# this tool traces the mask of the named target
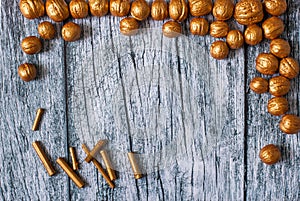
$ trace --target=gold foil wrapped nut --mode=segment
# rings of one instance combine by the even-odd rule
[[[278,37],[283,33],[284,29],[284,24],[282,20],[279,18],[274,16],[270,18],[269,18],[263,22],[262,26],[264,33],[265,38],[270,39],[274,39]]]
[[[110,13],[114,16],[122,17],[128,15],[128,14],[130,11],[130,1],[128,0],[110,0]]]
[[[167,18],[168,18],[168,5],[166,1],[164,0],[154,0],[153,4],[152,2],[151,11],[151,15],[154,20],[163,20]]]
[[[203,16],[209,14],[212,10],[213,5],[211,0],[188,0],[190,11],[191,15],[196,17]]]
[[[99,17],[103,16],[107,14],[109,9],[109,4],[108,0],[89,0],[89,5],[90,11],[93,16],[97,16]]]
[[[19,5],[20,10],[24,17],[28,18],[29,19],[33,19],[38,18],[44,16],[45,12],[44,4],[42,0],[20,0]]]
[[[242,33],[238,30],[232,30],[227,34],[226,41],[228,45],[231,49],[238,49],[242,47],[244,43],[244,38]]]
[[[268,111],[269,113],[275,116],[279,116],[285,114],[288,110],[289,107],[287,99],[283,97],[274,97],[268,101],[268,107],[267,105]]]
[[[216,0],[213,7],[213,11],[212,12],[214,17],[218,20],[224,21],[230,19],[232,16],[234,12],[234,8],[235,6],[232,0]]]
[[[250,85],[251,90],[258,94],[260,94],[268,92],[269,86],[269,82],[265,79],[261,77],[256,77],[251,80]]]
[[[133,18],[135,18],[137,20],[141,21],[146,20],[150,13],[150,7],[146,1],[144,0],[135,0],[131,5],[131,11],[130,11]]]
[[[81,33],[81,28],[78,24],[71,22],[69,22],[63,26],[62,31],[62,36],[65,41],[72,42],[80,39]]]
[[[71,15],[73,18],[78,19],[84,18],[88,16],[88,9],[89,11],[88,3],[84,0],[72,0],[69,5]]]
[[[46,3],[46,10],[47,14],[50,18],[56,22],[60,22],[68,18],[69,16],[69,9],[67,3],[63,0],[47,0]]]
[[[210,48],[210,53],[212,57],[219,60],[223,59],[227,57],[229,53],[229,49],[226,43],[227,42],[221,41],[216,41],[213,43],[212,44]]]
[[[27,63],[23,63],[25,64],[21,64],[18,68],[18,74],[23,81],[28,82],[36,78],[37,72],[36,68],[33,64]]]
[[[260,0],[241,0],[241,1],[237,3],[235,8],[234,17],[238,23],[242,24],[243,25],[249,25],[257,23],[262,21],[263,19],[264,14],[263,13],[263,8],[262,4]]]
[[[171,0],[169,4],[169,12],[170,18],[176,21],[181,22],[185,20],[187,18],[188,14],[188,6],[185,0]]]
[[[278,16],[282,14],[286,11],[287,7],[287,5],[286,0],[264,0],[264,7],[267,13],[268,12],[270,14],[274,16]]]
[[[210,34],[212,37],[219,38],[226,37],[229,31],[229,27],[227,23],[223,21],[215,21],[210,24]]]
[[[180,34],[181,36],[182,30],[181,26],[178,22],[174,21],[169,21],[165,23],[164,24],[162,28],[163,35],[170,38],[174,38],[179,36]]]
[[[198,35],[203,36],[207,34],[209,29],[209,24],[207,20],[203,18],[193,18],[190,23],[190,32],[194,35]]]
[[[256,45],[260,43],[262,41],[263,37],[263,32],[262,28],[255,24],[248,26],[245,31],[244,34],[245,42],[249,45]]]
[[[291,48],[288,42],[289,41],[287,41],[283,39],[273,39],[270,44],[270,52],[277,57],[281,58],[285,58],[286,57],[290,54],[291,50]]]
[[[40,39],[34,36],[30,36],[25,38],[24,38],[21,43],[21,47],[22,49],[25,53],[30,55],[35,54],[41,51],[42,47],[42,44]]]
[[[139,24],[137,20],[131,17],[127,17],[123,19],[120,22],[120,32],[124,35],[125,35],[129,36],[137,34],[139,28]]]
[[[281,156],[281,153],[278,147],[272,144],[268,144],[270,145],[267,145],[260,150],[259,156],[262,161],[263,162],[268,165],[271,165],[276,163],[280,160]]]
[[[285,95],[289,92],[290,88],[290,81],[286,78],[282,76],[278,76],[271,78],[269,81],[269,91],[272,95],[277,97]]]
[[[293,58],[289,57],[287,58],[285,58],[280,61],[279,70],[280,75],[281,75],[287,78],[292,79],[298,76],[299,72],[299,65],[297,61]]]
[[[45,39],[49,40],[54,38],[56,34],[56,32],[55,28],[53,24],[47,21],[45,21],[41,23],[38,26],[38,32],[40,36],[44,39]]]
[[[273,55],[269,53],[261,53],[257,56],[256,61],[256,69],[261,73],[267,75],[272,75],[276,73],[279,67],[279,63],[277,58]]]
[[[279,126],[281,130],[282,131],[287,134],[295,134],[299,133],[300,129],[300,117],[299,117],[295,115],[288,114],[283,116],[279,125]]]

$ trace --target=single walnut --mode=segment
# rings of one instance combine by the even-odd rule
[[[65,24],[62,29],[62,36],[65,41],[72,42],[80,39],[81,33],[81,28],[78,24],[71,22],[69,22]]]
[[[50,18],[56,22],[60,22],[68,18],[69,16],[69,9],[67,3],[63,0],[47,0],[46,3],[46,10],[47,14]]]
[[[18,68],[18,74],[23,81],[28,82],[35,79],[37,74],[37,72],[36,68],[33,64],[27,63],[23,63],[25,64],[21,64]]]
[[[188,6],[185,0],[171,0],[169,4],[169,12],[170,18],[171,18],[176,21],[181,22],[185,20],[187,18],[188,14]]]
[[[127,17],[123,19],[120,22],[120,32],[124,35],[130,36],[133,35],[137,34],[139,27],[138,21],[135,19],[131,17]]]
[[[212,57],[219,60],[223,59],[227,57],[229,53],[229,49],[226,43],[227,42],[221,41],[216,41],[213,43],[212,44],[210,48],[210,53]]]
[[[299,72],[299,66],[298,62],[294,59],[290,57],[286,58],[285,58],[280,61],[279,70],[279,72],[281,75],[290,79],[292,79],[298,76]]]
[[[88,8],[89,10],[88,3],[84,0],[72,0],[69,5],[70,11],[71,14],[73,18],[77,19],[84,18],[88,16]]]
[[[154,0],[153,4],[152,2],[151,11],[151,15],[154,20],[163,20],[167,18],[168,18],[168,5],[166,1],[164,0]]]
[[[288,134],[297,134],[300,130],[300,117],[299,117],[295,115],[288,114],[288,115],[283,116],[279,125],[280,129],[285,133]]]
[[[180,36],[182,32],[182,30],[181,26],[178,22],[174,21],[169,21],[165,23],[164,24],[162,28],[163,34],[163,35],[167,37],[172,38]]]
[[[268,144],[270,145],[267,145],[260,150],[259,156],[262,161],[263,162],[268,165],[271,165],[276,163],[280,160],[281,156],[281,153],[278,147],[272,144]]]
[[[270,44],[270,52],[277,57],[282,58],[283,58],[287,57],[290,53],[291,49],[289,44],[288,41],[287,41],[283,39],[273,39]]]
[[[23,51],[27,54],[31,54],[29,55],[35,54],[41,51],[42,47],[42,43],[41,43],[40,39],[34,36],[30,36],[25,38],[24,38],[21,43],[21,47]]]
[[[218,20],[224,21],[230,19],[232,16],[234,12],[234,8],[235,6],[232,0],[216,0],[213,7],[213,16]]]
[[[44,4],[42,0],[20,0],[19,5],[20,10],[24,17],[28,18],[29,19],[33,19],[38,18],[44,16],[45,12]]]
[[[290,88],[290,81],[286,78],[282,76],[278,76],[271,78],[269,81],[269,91],[272,95],[277,97],[285,95],[289,92]]]
[[[108,0],[89,0],[89,3],[90,11],[93,16],[97,16],[100,17],[106,15],[108,13],[108,9],[109,5]]]
[[[122,17],[128,15],[128,14],[130,11],[130,1],[128,0],[110,0],[110,13],[114,16]]]
[[[256,61],[256,69],[261,73],[267,75],[272,75],[276,73],[278,69],[279,65],[278,59],[274,56],[272,54],[266,53],[261,53],[257,56]]]
[[[286,0],[264,0],[264,7],[267,13],[268,12],[270,14],[274,16],[278,16],[282,14],[286,11],[287,7],[287,5]]]
[[[274,16],[270,18],[269,18],[263,22],[262,27],[264,31],[264,34],[265,38],[270,39],[274,39],[278,37],[283,33],[284,29],[284,24],[282,20],[279,18]]]
[[[252,89],[255,93],[260,94],[265,93],[267,92],[269,88],[269,84],[267,80],[261,77],[256,77],[251,80],[250,85],[251,91]]]
[[[146,19],[149,16],[150,12],[150,7],[146,1],[144,0],[135,0],[131,5],[131,11],[130,11],[133,18],[135,18],[137,20],[142,21]]]
[[[269,113],[275,116],[279,116],[284,114],[288,111],[288,107],[289,108],[287,99],[283,97],[274,97],[268,101],[268,107],[267,105],[268,111]]]
[[[263,19],[264,14],[263,13],[263,8],[262,4],[260,0],[241,0],[241,1],[237,3],[235,8],[234,17],[237,21],[239,23],[243,25],[249,25],[257,23],[262,21]]]
[[[191,15],[197,17],[206,15],[210,13],[212,9],[213,5],[211,0],[188,0],[190,11]]]
[[[228,45],[231,49],[237,49],[242,47],[244,43],[244,38],[242,33],[238,30],[230,30],[226,38],[226,41]]]
[[[209,24],[207,20],[203,18],[193,18],[190,23],[190,32],[195,35],[200,35],[202,36],[207,34],[209,29]]]
[[[45,39],[49,40],[54,38],[56,34],[56,32],[55,28],[53,24],[47,21],[45,21],[41,23],[38,26],[38,32],[40,36],[44,39]]]
[[[227,23],[223,21],[215,21],[211,23],[210,28],[210,35],[213,37],[219,38],[224,37],[226,37],[229,31],[229,27]]]
[[[244,34],[245,42],[249,45],[256,45],[260,43],[262,41],[263,37],[263,32],[262,28],[255,24],[248,26],[245,31]]]

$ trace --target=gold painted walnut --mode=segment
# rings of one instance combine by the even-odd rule
[[[287,99],[283,97],[274,97],[268,101],[268,105],[267,108],[269,113],[275,116],[279,116],[284,114],[288,111],[288,107],[289,108]]]
[[[89,0],[89,5],[90,11],[93,16],[97,16],[99,17],[103,16],[107,14],[109,9],[109,4],[108,0]]]
[[[214,17],[218,20],[224,21],[230,19],[232,16],[234,12],[234,8],[235,6],[232,0],[216,0],[213,7],[213,12],[212,12]]]
[[[226,41],[228,45],[231,49],[238,49],[242,47],[244,43],[244,38],[242,33],[238,30],[232,30],[227,34]]]
[[[274,16],[278,16],[282,14],[286,11],[287,7],[287,5],[286,0],[264,0],[264,7],[267,13],[268,12],[270,14]]]
[[[69,5],[71,15],[73,18],[78,19],[84,18],[88,16],[88,9],[89,11],[88,3],[84,0],[72,0]]]
[[[235,8],[234,17],[238,23],[242,24],[243,25],[249,25],[257,23],[262,21],[263,19],[264,14],[263,13],[263,8],[262,4],[260,0],[241,0],[241,1],[237,3]]]
[[[120,22],[120,32],[124,35],[125,35],[129,36],[134,35],[138,32],[139,26],[138,21],[135,19],[131,17],[127,17],[123,19]]]
[[[210,34],[212,37],[219,38],[226,37],[229,31],[229,27],[227,23],[223,21],[215,21],[210,24]]]
[[[250,85],[251,90],[258,94],[266,93],[268,91],[269,87],[269,82],[265,79],[261,77],[256,77],[251,80]]]
[[[274,39],[278,37],[283,33],[284,29],[284,24],[282,20],[279,18],[274,16],[270,18],[269,18],[263,22],[262,26],[264,33],[265,38],[270,39]]]
[[[167,18],[168,18],[168,5],[166,1],[164,0],[156,0],[152,3],[151,10],[151,15],[154,20],[163,20]]]
[[[299,117],[295,115],[288,114],[288,115],[283,116],[279,125],[279,126],[281,130],[282,131],[287,134],[295,134],[299,133],[300,129],[300,117]]]
[[[35,79],[37,74],[37,72],[36,68],[33,64],[27,63],[23,63],[25,64],[21,64],[18,68],[18,74],[21,79],[26,82],[28,82]]]
[[[181,26],[178,22],[174,21],[169,21],[165,23],[164,24],[162,28],[163,35],[170,38],[174,38],[180,36],[182,32],[182,30]]]
[[[149,16],[150,12],[150,7],[146,1],[144,0],[135,0],[131,5],[131,11],[130,11],[133,18],[135,18],[137,20],[142,21],[146,19]]]
[[[29,55],[35,54],[41,51],[42,47],[42,43],[41,43],[40,39],[34,36],[30,36],[25,38],[24,38],[21,43],[21,47],[23,51],[27,54],[31,54]]]
[[[169,4],[169,12],[170,18],[171,18],[176,21],[181,22],[185,20],[187,18],[188,14],[188,6],[185,0],[171,0]]]
[[[60,22],[68,18],[69,16],[69,9],[67,3],[63,0],[47,0],[46,3],[46,10],[47,14],[50,18],[56,22]]]
[[[297,61],[293,58],[291,57],[287,57],[289,58],[285,58],[280,61],[279,70],[279,72],[281,75],[290,79],[292,79],[298,76],[299,72],[299,65]]]
[[[269,53],[261,53],[257,56],[256,61],[256,69],[261,73],[267,75],[272,75],[276,73],[278,69],[279,65],[278,59],[273,55]]]
[[[283,39],[273,39],[270,44],[270,52],[274,55],[279,58],[283,58],[287,57],[290,53],[291,49],[289,44],[288,41],[287,41]]]
[[[195,35],[199,35],[202,36],[207,34],[209,29],[209,24],[207,20],[203,18],[193,18],[190,23],[190,32]]]
[[[114,16],[122,17],[128,15],[128,14],[130,11],[130,1],[128,0],[110,0],[110,13]]]
[[[256,45],[260,43],[262,41],[263,37],[263,32],[262,28],[255,24],[248,26],[245,31],[244,34],[245,42],[249,45]]]
[[[212,44],[210,48],[210,53],[212,57],[219,60],[224,59],[228,56],[229,52],[229,49],[226,43],[227,42],[221,41],[216,41],[213,43]]]
[[[62,36],[65,41],[72,42],[80,39],[81,33],[81,28],[78,24],[71,22],[69,22],[63,26],[62,31]]]
[[[44,16],[45,12],[44,4],[42,0],[20,0],[19,5],[20,10],[24,17],[28,18],[29,19],[33,19],[38,18]]]
[[[263,162],[268,165],[271,165],[276,163],[280,160],[281,156],[281,153],[278,147],[272,144],[268,144],[270,145],[267,145],[260,150],[259,156],[262,161]]]
[[[53,24],[47,21],[45,21],[41,23],[38,26],[38,32],[40,36],[44,39],[45,39],[49,40],[54,38],[56,34],[56,32],[55,28]]]
[[[286,78],[282,76],[278,76],[271,78],[269,81],[269,91],[272,95],[277,97],[285,95],[289,92],[290,88],[290,81]]]
[[[212,9],[213,5],[211,0],[188,0],[189,6],[190,11],[191,15],[197,17],[206,15],[210,13]]]

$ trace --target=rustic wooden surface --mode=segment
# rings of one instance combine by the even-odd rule
[[[255,47],[246,46],[238,51],[231,51],[228,60],[216,61],[208,56],[209,45],[216,40],[208,36],[202,37],[192,36],[188,31],[188,20],[183,26],[185,37],[172,40],[161,37],[154,37],[150,30],[143,31],[137,36],[131,38],[120,36],[118,28],[119,18],[107,16],[101,18],[91,17],[81,20],[73,20],[83,26],[82,40],[72,43],[65,43],[58,32],[56,39],[44,42],[43,52],[29,57],[21,51],[19,44],[24,37],[37,34],[36,28],[39,22],[50,19],[27,20],[20,14],[17,1],[1,0],[0,4],[1,76],[0,141],[0,200],[262,200],[300,200],[300,148],[299,135],[286,135],[280,132],[278,125],[280,118],[271,116],[266,109],[267,101],[272,97],[268,94],[258,95],[249,90],[249,83],[252,78],[259,75],[254,68],[255,57],[261,52],[269,52],[268,40]],[[57,174],[50,178],[37,158],[30,144],[37,139],[42,142],[53,163],[59,156],[69,159],[68,146],[77,147],[80,164],[80,174],[87,184],[85,188],[79,190],[56,165]],[[110,189],[95,168],[90,164],[82,162],[85,156],[80,146],[84,141],[90,148],[100,138],[105,138],[110,141],[108,147],[119,176],[114,190]],[[292,47],[292,56],[300,61],[300,11],[299,0],[288,0],[288,11],[282,16],[287,26],[282,37],[288,39]],[[259,149],[270,142],[279,146],[282,152],[282,159],[277,165],[269,166],[262,164],[258,157]],[[150,165],[145,169],[146,177],[138,181],[134,181],[126,156],[127,151],[144,153],[141,157],[142,163]],[[30,62],[38,65],[38,77],[35,81],[27,83],[21,81],[17,74],[18,65],[25,62]],[[299,114],[299,98],[300,84],[299,77],[292,81],[292,89],[287,96],[290,104],[289,113]],[[36,132],[30,131],[37,107],[46,108],[40,130]],[[150,19],[141,23],[141,28],[160,28],[164,22],[155,22]],[[162,130],[153,130],[152,115],[157,115],[155,123],[165,124]],[[245,28],[230,21],[230,27],[241,29]],[[56,23],[57,30],[61,30],[63,23]],[[111,59],[106,60],[105,54],[112,55]],[[168,49],[156,48],[161,44]],[[206,17],[212,22],[212,16]],[[144,51],[143,47],[150,49]]]

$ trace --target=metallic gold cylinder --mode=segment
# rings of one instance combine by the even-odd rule
[[[78,170],[79,168],[79,164],[76,156],[76,152],[74,147],[70,147],[69,149],[72,161],[72,166],[73,170]]]
[[[106,143],[108,141],[104,140],[99,140],[92,150],[91,150],[85,159],[86,162],[89,163],[91,162],[94,157]]]
[[[44,113],[44,109],[40,108],[39,108],[36,113],[36,117],[33,124],[32,129],[34,131],[38,130],[40,122]]]
[[[136,154],[132,152],[129,152],[128,155],[129,160],[134,174],[135,179],[139,179],[143,177],[143,175],[138,164],[135,156]]]
[[[114,184],[106,173],[102,166],[101,165],[96,159],[92,158],[92,161],[95,166],[101,174],[108,184],[109,184],[110,188],[114,188],[115,186]],[[89,150],[87,146],[84,144],[82,144],[82,148],[87,155],[89,154]]]
[[[82,188],[84,186],[84,182],[82,180],[74,171],[67,163],[63,158],[58,158],[56,161],[67,174],[76,185],[80,188]]]
[[[45,152],[44,151],[41,147],[40,142],[36,141],[32,143],[32,145],[37,154],[40,159],[46,170],[50,176],[54,175],[56,172],[55,170],[50,162],[49,158],[47,157]]]
[[[114,169],[112,169],[112,164],[107,152],[105,150],[101,150],[103,151],[100,151],[100,153],[104,162],[109,176],[112,181],[117,179]]]

